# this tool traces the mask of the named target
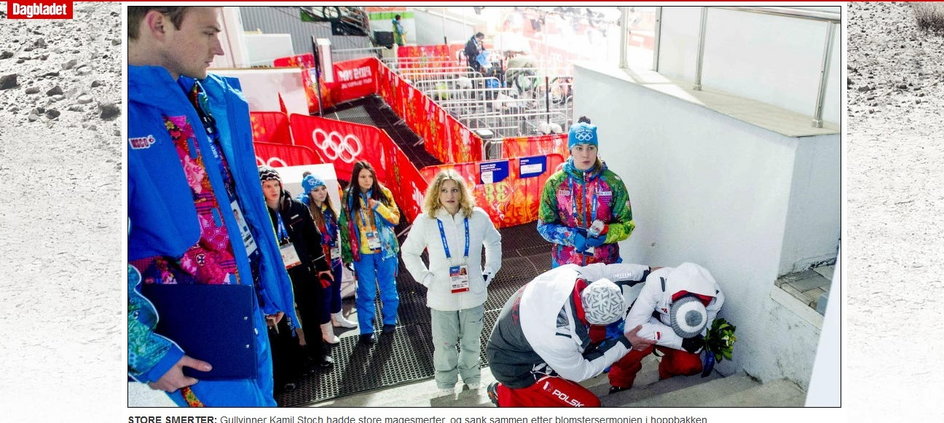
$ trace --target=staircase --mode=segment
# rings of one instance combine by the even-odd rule
[[[651,355],[643,361],[643,366],[632,389],[612,394],[608,393],[609,384],[605,374],[585,381],[582,384],[599,396],[604,407],[628,407],[641,408],[678,407],[802,407],[805,403],[806,393],[794,383],[784,379],[761,384],[746,374],[740,373],[725,377],[716,372],[705,378],[699,375],[675,377],[662,381],[658,381],[657,358]],[[438,390],[433,379],[353,395],[313,404],[314,407],[493,407],[485,392],[485,386],[495,380],[486,367],[482,372],[482,386],[477,390],[469,390],[463,386],[461,391],[451,396],[438,396]]]

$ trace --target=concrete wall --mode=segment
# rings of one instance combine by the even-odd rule
[[[788,377],[805,387],[808,383],[819,332],[818,326],[791,313],[771,298],[775,280],[779,274],[787,229],[796,229],[788,224],[792,207],[813,191],[795,189],[797,168],[805,168],[798,160],[808,160],[827,149],[805,151],[811,139],[785,137],[697,105],[606,74],[577,65],[576,72],[575,116],[588,115],[599,128],[601,158],[625,181],[630,195],[637,228],[630,239],[621,243],[622,257],[629,262],[675,267],[686,260],[701,264],[710,269],[729,298],[720,314],[737,326],[738,341],[733,362],[724,362],[718,369],[729,373],[741,369],[764,380]],[[812,170],[799,180],[817,178]],[[827,165],[838,167],[838,155]]]
[[[449,43],[462,42],[467,41],[475,32],[473,25],[462,20],[449,16],[443,17],[440,10],[436,9],[429,12],[422,10],[413,10],[413,14],[415,19],[415,41],[417,45],[436,45],[443,44],[443,37],[445,36]]]
[[[810,116],[814,114],[828,23],[801,19],[710,8],[708,12],[702,79],[702,85],[706,88],[725,92],[756,100]],[[695,80],[701,7],[664,7],[663,12],[659,72],[673,78],[691,81]],[[835,29],[832,57],[824,109],[824,120],[838,124],[840,115],[840,81],[841,35],[838,24]]]
[[[838,159],[840,155],[840,140],[838,135],[799,138],[798,143],[790,201],[779,274],[784,274],[808,269],[811,265],[836,258],[839,245],[840,229],[840,183],[841,173]]]

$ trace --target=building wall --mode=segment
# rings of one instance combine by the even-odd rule
[[[805,270],[814,264],[835,259],[839,248],[840,228],[840,186],[841,170],[839,165],[840,149],[840,140],[838,135],[799,138],[794,171],[794,177],[790,195],[790,212],[787,219],[779,275]]]
[[[332,36],[330,22],[303,22],[300,18],[300,13],[297,7],[250,6],[240,7],[243,27],[246,31],[254,31],[258,30],[266,34],[286,33],[291,35],[293,48],[296,54],[302,54],[312,52],[312,37],[319,38],[327,38],[331,40],[332,49],[347,49],[372,47],[368,37],[360,36]]]
[[[708,7],[702,78],[702,87],[742,96],[810,116],[814,115],[827,29],[827,22],[718,9]],[[673,78],[695,81],[701,7],[664,7],[663,12],[659,72]],[[825,121],[838,124],[841,112],[840,103],[841,32],[838,24],[834,30],[835,34],[823,117]]]
[[[733,362],[724,362],[718,369],[724,372],[745,371],[764,380],[789,377],[802,386],[807,386],[819,332],[818,326],[791,313],[771,297],[780,269],[791,207],[812,191],[794,190],[798,160],[806,160],[818,151],[804,152],[807,139],[787,137],[720,114],[700,105],[657,92],[621,78],[579,66],[575,66],[575,116],[588,115],[599,128],[601,158],[624,180],[630,193],[636,229],[630,238],[620,244],[624,261],[662,266],[675,266],[688,260],[709,268],[729,298],[720,314],[737,326],[738,341]],[[838,167],[838,156],[828,165]],[[798,179],[815,177],[811,173]]]
[[[475,32],[473,25],[456,19],[450,16],[442,17],[440,10],[434,8],[434,14],[423,10],[414,10],[415,25],[416,29],[415,34],[415,42],[419,45],[436,45],[443,44],[443,37],[445,36],[449,43],[464,42],[468,40]]]

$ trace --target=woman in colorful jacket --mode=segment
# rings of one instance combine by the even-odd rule
[[[617,243],[628,238],[635,227],[629,198],[624,182],[599,159],[597,129],[585,116],[570,128],[568,143],[571,156],[556,173],[549,177],[544,188],[539,208],[537,229],[544,239],[554,244],[552,251],[552,267],[564,264],[617,263],[621,261]]]
[[[427,288],[427,305],[431,310],[431,328],[434,347],[433,361],[436,381],[441,395],[453,395],[459,375],[470,389],[478,389],[481,380],[479,359],[481,348],[480,338],[483,327],[484,303],[488,297],[486,289],[501,266],[501,236],[484,210],[476,207],[462,177],[453,170],[439,172],[425,194],[424,213],[416,218],[403,246],[403,259],[406,267],[415,280]],[[424,263],[420,256],[425,249],[429,257],[429,268]],[[485,249],[485,268],[481,266],[482,249],[483,245]]]
[[[333,327],[354,328],[357,324],[346,319],[341,313],[341,294],[342,266],[339,237],[338,217],[329,195],[324,181],[311,174],[306,172],[301,183],[303,192],[299,197],[299,201],[307,206],[315,224],[321,235],[321,245],[327,261],[330,263],[333,279],[324,291],[324,305],[321,320],[321,327],[323,339],[330,344],[339,344],[339,338],[335,335]]]
[[[353,263],[358,282],[355,301],[360,332],[360,342],[369,344],[377,342],[374,332],[375,300],[379,286],[382,307],[382,333],[390,333],[395,331],[399,301],[395,280],[398,263],[399,246],[394,229],[399,222],[400,212],[389,189],[377,182],[375,169],[367,161],[359,161],[354,164],[350,183],[343,196],[343,210],[340,222],[343,263]]]

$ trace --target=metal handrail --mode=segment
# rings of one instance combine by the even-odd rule
[[[837,23],[841,23],[841,17],[839,12],[828,12],[786,7],[740,7],[723,6],[716,9],[730,10],[769,15],[788,17],[818,21]]]

